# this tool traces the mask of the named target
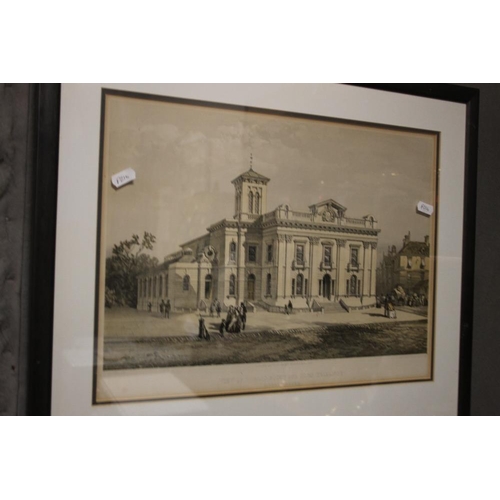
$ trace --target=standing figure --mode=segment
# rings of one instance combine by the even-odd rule
[[[152,310],[152,304],[149,300],[148,305],[148,312],[151,312]]]
[[[222,310],[221,306],[219,302],[217,302],[216,309],[217,313],[217,317],[220,318],[220,315]]]
[[[291,300],[289,300],[288,305],[288,309],[290,314],[292,313],[293,309],[292,303]]]
[[[210,340],[210,336],[206,327],[204,318],[200,316],[199,323],[199,331],[198,338],[203,339]]]
[[[212,303],[211,302],[209,310],[210,316],[211,317],[213,317],[214,311],[214,304]]]
[[[224,337],[224,331],[226,328],[226,323],[224,319],[223,318],[219,327],[219,332],[221,337]]]
[[[167,299],[167,302],[165,306],[165,317],[168,318],[170,317],[171,305],[170,301],[171,300]]]
[[[242,302],[240,307],[241,313],[241,329],[244,330],[245,330],[246,323],[247,317],[247,308],[243,302]]]
[[[284,312],[287,316],[288,314],[288,307],[285,303],[284,310]]]
[[[159,307],[160,307],[160,313],[163,315],[164,314],[166,305],[164,300],[162,298],[162,300]]]

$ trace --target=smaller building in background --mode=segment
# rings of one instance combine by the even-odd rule
[[[410,232],[403,238],[403,247],[398,251],[395,245],[389,247],[387,254],[383,254],[382,261],[377,273],[377,294],[391,294],[396,287],[401,286],[407,294],[412,293],[428,296],[429,284],[430,256],[430,250],[429,237],[425,236],[424,241],[412,241]]]

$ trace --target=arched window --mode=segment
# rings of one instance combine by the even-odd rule
[[[161,297],[163,292],[163,278],[161,275],[159,278],[159,297]]]
[[[231,242],[229,248],[229,257],[231,261],[236,261],[236,244],[235,242]]]
[[[183,279],[183,291],[189,291],[190,285],[190,279],[189,275],[185,275]]]
[[[254,212],[257,214],[261,213],[260,212],[260,194],[257,192],[255,195]]]
[[[157,278],[155,275],[154,279],[153,290],[153,297],[156,297],[157,291]]]
[[[234,296],[235,294],[235,284],[236,278],[234,274],[231,274],[229,278],[229,294],[230,296]]]
[[[266,294],[267,296],[271,296],[271,283],[272,277],[270,273],[267,274],[266,283]]]
[[[248,200],[248,209],[249,213],[253,213],[253,206],[254,196],[252,191],[249,191]]]
[[[297,276],[296,285],[296,295],[301,296],[303,295],[303,279],[304,279],[302,274],[298,274]]]
[[[149,278],[148,289],[148,297],[151,297],[152,295],[152,278]]]
[[[166,275],[165,278],[165,296],[168,297],[168,275]]]

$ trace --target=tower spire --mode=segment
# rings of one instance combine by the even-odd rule
[[[250,156],[250,170],[253,170],[253,153],[251,153]]]

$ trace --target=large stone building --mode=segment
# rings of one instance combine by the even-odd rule
[[[410,232],[404,236],[402,248],[398,251],[395,245],[389,247],[387,255],[384,253],[380,267],[377,274],[377,289],[379,294],[389,294],[398,286],[402,286],[406,293],[414,293],[428,295],[430,260],[429,256],[430,252],[429,236],[425,237],[423,242],[419,241],[412,241]]]
[[[149,274],[138,278],[138,308],[145,310],[150,301],[155,311],[162,299],[169,299],[174,309],[203,309],[217,298],[224,307],[245,301],[250,305],[259,305],[271,311],[283,306],[290,300],[296,309],[327,307],[343,298],[344,304],[353,307],[375,303],[378,228],[376,219],[370,215],[360,218],[346,217],[347,208],[330,198],[310,206],[307,211],[294,211],[287,205],[281,205],[271,211],[267,212],[267,190],[270,179],[250,169],[232,181],[235,189],[234,217],[216,222],[208,228],[206,234],[180,245],[181,250],[166,257],[164,263]]]

